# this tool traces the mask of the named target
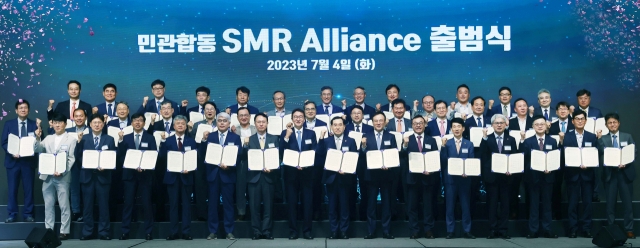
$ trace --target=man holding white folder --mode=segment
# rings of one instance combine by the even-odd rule
[[[247,173],[248,169],[247,164],[247,159],[246,155],[239,155],[240,157],[239,163],[236,166],[237,179],[236,184],[235,195],[237,211],[237,221],[243,221],[246,215],[247,199]],[[242,141],[244,141],[257,132],[256,127],[250,123],[251,116],[248,109],[245,107],[238,108],[237,117],[239,125],[231,127],[231,130],[240,137]]]
[[[360,199],[359,210],[360,216],[357,216],[360,221],[366,221],[367,216],[366,213],[368,197],[367,196],[367,187],[365,179],[366,165],[366,156],[359,156],[358,161],[357,171],[356,173],[358,178],[357,185],[355,179],[352,185],[352,194],[350,202],[351,206],[352,220],[355,216],[355,206],[358,196],[358,191],[360,194]],[[345,133],[348,137],[352,131],[360,134],[353,134],[356,136],[360,135],[360,137],[367,133],[372,133],[374,129],[371,125],[364,124],[364,109],[359,105],[354,105],[350,107],[350,116],[351,122],[345,126]],[[374,109],[369,116],[370,119],[375,113]]]
[[[75,161],[74,153],[77,142],[76,138],[66,133],[65,128],[67,119],[61,114],[55,113],[52,119],[53,128],[56,134],[50,135],[40,142],[42,132],[41,128],[35,131],[37,137],[36,144],[36,150],[39,152],[60,155],[66,155],[66,160],[64,165],[55,165],[56,161],[46,161],[40,160],[40,163],[52,163],[56,166],[65,166],[64,172],[60,174],[56,168],[54,175],[40,174],[39,178],[44,181],[42,187],[43,196],[45,203],[45,228],[54,230],[55,221],[55,209],[56,197],[59,204],[61,215],[60,240],[67,240],[70,232],[71,212],[69,201],[69,187],[71,179],[71,169]]]
[[[208,183],[206,179],[206,170],[203,169],[195,171],[195,176],[194,191],[196,203],[196,216],[199,221],[206,221],[208,214],[208,205],[207,201],[208,195]],[[217,114],[217,105],[213,102],[205,102],[202,106],[204,113],[204,120],[194,123],[190,120],[188,124],[189,130],[189,136],[197,140],[201,138],[198,136],[200,125],[204,125],[202,129],[208,129],[213,130],[217,128],[216,118]],[[205,154],[203,150],[199,148],[198,152],[199,156],[198,163],[198,168],[205,168],[203,163]],[[205,92],[197,92],[198,96],[199,95]],[[201,130],[201,132],[205,132]]]
[[[139,188],[141,195],[142,207],[145,225],[144,228],[146,235],[145,240],[152,240],[153,218],[153,209],[151,203],[151,191],[154,173],[154,170],[146,170],[139,168],[135,169],[127,168],[122,168],[122,175],[124,198],[124,202],[121,227],[122,233],[120,240],[125,240],[129,239],[130,224],[132,217],[136,194]],[[121,165],[125,161],[128,150],[157,151],[155,138],[144,131],[145,118],[144,114],[136,113],[131,118],[132,125],[134,132],[125,136],[122,130],[119,134],[119,141],[118,152],[122,154]],[[122,192],[117,193],[122,195]]]

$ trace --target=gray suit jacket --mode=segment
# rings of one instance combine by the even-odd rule
[[[242,126],[238,125],[236,126],[235,127],[235,134],[237,134],[237,135],[242,137],[241,132],[241,127]],[[253,135],[257,133],[257,130],[255,126],[254,125],[250,125],[251,135]],[[244,143],[244,139],[242,139],[243,144]]]
[[[403,118],[403,126],[405,130],[404,130],[399,131],[402,132],[412,130],[412,127],[411,120],[406,118]],[[386,130],[389,131],[397,131],[396,129],[397,123],[394,121],[397,119],[393,118],[395,119],[389,119],[389,123],[387,125]]]
[[[266,112],[267,116],[276,116],[275,108],[273,109],[272,109]],[[291,111],[290,111],[285,108],[285,115],[290,114],[291,114]]]
[[[57,153],[65,152],[65,150],[61,148],[66,145],[67,149],[67,160],[66,171],[57,180],[66,182],[70,182],[71,178],[71,174],[70,171],[75,161],[74,153],[77,142],[77,138],[67,133],[64,133],[58,147],[55,147],[55,135],[51,135],[47,136],[44,140],[40,142],[36,141],[35,148],[36,152],[57,154]],[[56,178],[55,176],[49,175],[40,175],[39,178],[47,182],[52,178]]]
[[[265,176],[266,181],[270,184],[274,182],[276,177],[276,173],[281,173],[278,171],[271,171],[270,173],[266,173],[262,171],[249,171],[247,174],[247,183],[256,183],[259,181],[260,177]],[[272,135],[267,133],[265,140],[265,149],[274,148],[279,148],[279,141],[278,136]],[[249,139],[249,145],[244,147],[247,151],[250,149],[261,149],[257,134],[253,134]],[[274,147],[270,147],[270,144],[273,144]]]
[[[197,129],[200,124],[203,124],[208,125],[207,122],[207,120],[204,120],[194,123],[194,125],[192,129],[189,133],[189,135],[191,138],[195,138],[196,137]],[[212,123],[212,124],[215,128],[217,125],[215,118]]]
[[[611,172],[614,170],[620,170],[626,176],[629,181],[634,181],[636,175],[635,170],[634,163],[626,164],[625,168],[621,169],[614,167],[604,167],[603,179],[604,182],[608,182],[611,178]],[[608,147],[613,147],[612,138],[610,132],[609,134],[603,135],[598,141],[599,156],[600,164],[603,165],[604,155],[604,149]],[[626,141],[626,145],[635,144],[634,140],[630,134],[621,132],[618,132],[619,138],[617,136],[621,149]],[[635,153],[637,158],[637,147]]]

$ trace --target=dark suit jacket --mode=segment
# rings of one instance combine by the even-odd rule
[[[132,169],[123,169],[122,176],[122,180],[125,181],[133,180],[150,185],[154,174],[154,170],[148,170],[140,172]],[[135,141],[135,137],[136,133],[134,133],[123,136],[123,141],[119,144],[118,148],[118,153],[123,155],[121,161],[119,161],[120,167],[124,166],[123,165],[126,154],[129,149],[136,150]],[[154,137],[143,131],[140,140],[140,145],[137,150],[141,150],[146,151],[146,150],[153,151],[157,150],[156,142]],[[147,143],[147,147],[143,147],[143,143]]]
[[[403,126],[404,130],[396,130],[397,124],[395,117],[394,119],[390,119],[386,127],[386,130],[392,132],[390,131],[401,132],[405,132],[411,130],[412,130],[412,124],[410,119],[404,118],[403,119]]]
[[[572,182],[576,182],[579,178],[584,181],[593,181],[595,177],[594,169],[590,168],[585,169],[570,167],[566,167],[563,162],[562,164],[565,180]],[[597,147],[598,143],[596,135],[590,132],[584,131],[581,147]],[[563,147],[579,147],[578,144],[576,132],[573,130],[566,133],[563,142]],[[564,150],[563,148],[562,155],[564,159]]]
[[[4,166],[9,169],[13,168],[16,166],[25,166],[27,165],[36,168],[38,160],[36,155],[28,157],[15,158],[10,154],[8,152],[8,140],[9,134],[13,134],[19,137],[20,131],[19,132],[20,126],[17,119],[5,120],[2,135],[2,147],[5,152]],[[26,119],[27,129],[27,133],[22,137],[26,137],[30,133],[34,133],[37,128],[36,122],[30,119]]]
[[[317,150],[317,142],[316,135],[314,131],[303,128],[301,137],[302,136],[301,147],[298,146],[296,134],[296,129],[294,128],[293,132],[290,136],[288,142],[284,140],[286,134],[286,130],[283,130],[280,136],[279,146],[280,150],[280,156],[281,160],[285,149],[288,149],[296,151],[300,151]],[[294,167],[288,166],[284,166],[284,176],[286,181],[295,181],[300,180],[306,184],[312,184],[313,175],[313,171],[312,167],[304,168],[301,171]],[[306,144],[308,139],[310,144]]]
[[[223,146],[234,145],[239,147],[238,154],[236,158],[236,165],[232,166],[227,166],[226,170],[221,169],[218,165],[210,164],[205,161],[204,163],[206,168],[206,178],[208,182],[215,182],[219,175],[222,182],[225,183],[236,183],[237,178],[236,171],[236,166],[240,164],[240,158],[242,151],[242,142],[240,136],[232,132],[228,129],[224,138],[224,142]],[[208,134],[207,142],[200,142],[200,148],[206,156],[207,149],[208,143],[220,144],[219,136],[221,132],[218,131]]]
[[[512,119],[509,120],[509,125],[508,127],[509,131],[518,130],[522,131],[526,131],[532,128],[533,120],[531,119],[533,118],[528,115],[526,117],[526,125],[524,128],[519,125],[518,117],[516,117]]]
[[[493,173],[491,168],[492,158],[492,153],[511,154],[518,153],[517,145],[515,139],[508,134],[506,129],[503,135],[503,148],[501,152],[499,152],[496,133],[494,133],[487,136],[487,140],[482,140],[480,144],[481,159],[482,169],[482,178],[485,183],[504,182],[511,183],[513,177],[509,176],[499,173]],[[510,150],[505,149],[510,146]]]
[[[49,121],[53,118],[54,112],[58,112],[60,114],[64,116],[68,119],[72,119],[70,117],[70,100],[64,100],[66,101],[59,102],[56,106],[55,108],[50,111],[47,112],[47,117]],[[81,100],[80,101],[77,107],[76,108],[76,109],[80,108],[84,110],[87,117],[89,117],[92,112],[91,108],[92,109],[91,105]]]
[[[140,107],[136,112],[137,113],[143,114],[147,112],[159,113],[159,112],[156,105],[157,105],[156,99],[154,97],[150,98],[145,107],[141,106]],[[181,105],[165,97],[164,100],[170,102],[173,107],[174,111],[173,116],[174,117],[178,115],[183,115],[187,112],[185,107],[181,107]]]
[[[102,171],[95,169],[86,169],[82,168],[80,176],[80,183],[88,183],[92,180],[98,180],[99,183],[104,184],[111,184],[111,170],[106,169]],[[83,155],[84,150],[96,150],[94,146],[93,134],[91,131],[90,134],[84,135],[77,147],[80,147],[80,149],[76,149],[76,159],[82,163]],[[100,138],[99,148],[102,149],[102,147],[107,146],[107,150],[111,150],[116,151],[115,143],[113,138],[106,133],[102,131]]]
[[[364,151],[359,155],[366,157],[366,153],[369,151],[381,150],[390,149],[397,149],[397,145],[396,140],[394,135],[385,130],[382,132],[381,145],[379,150],[377,146],[376,131],[364,134],[363,137],[366,137],[366,148],[362,147],[360,148]],[[365,174],[365,181],[382,182],[391,182],[393,179],[394,171],[399,168],[392,168],[388,170],[376,169],[366,169]],[[385,141],[389,141],[389,145],[385,145]]]
[[[152,134],[156,131],[165,131],[165,122],[163,118],[160,119],[162,120],[153,123],[147,131],[148,133],[154,135]],[[170,131],[173,132],[175,131],[173,124],[173,121],[176,121],[173,118],[170,124]],[[118,126],[119,128],[119,124],[118,122]]]
[[[372,126],[366,124],[365,125],[364,122],[360,123],[360,130],[363,134],[375,132]],[[348,137],[349,132],[354,131],[356,130],[355,125],[352,123],[350,123],[346,125],[345,129],[345,133]]]
[[[423,146],[422,153],[438,150],[437,144],[435,139],[423,132],[422,144],[418,144],[416,134],[414,134],[409,137],[409,141],[407,149],[405,149],[406,154],[413,152],[420,152],[419,146]],[[403,177],[406,177],[406,183],[412,185],[420,182],[424,185],[434,185],[438,180],[440,176],[440,172],[432,172],[428,176],[423,174],[417,173],[411,173],[407,166],[403,170]],[[431,147],[431,149],[428,149],[424,146],[427,145]]]
[[[465,129],[463,133],[463,138],[470,140],[470,128],[473,127],[478,127],[477,122],[477,120],[475,116],[472,117],[474,118],[467,118],[465,122]],[[483,115],[481,121],[482,119],[482,127],[486,127],[488,125],[486,124],[491,124],[490,117]]]
[[[548,174],[542,173],[544,172],[536,171],[531,169],[531,150],[540,150],[539,147],[538,135],[533,136],[528,138],[520,145],[520,152],[523,152],[525,155],[525,182],[530,183],[537,183],[541,181],[548,183],[553,183],[555,180],[555,171],[552,171]],[[543,151],[547,152],[558,149],[563,149],[558,146],[558,142],[549,135],[545,135]],[[546,149],[549,144],[552,149]]]
[[[160,145],[159,158],[162,161],[167,161],[167,157],[168,151],[178,151],[185,152],[189,147],[192,151],[197,149],[197,144],[194,139],[185,134],[183,137],[183,150],[178,150],[177,139],[175,135],[169,137]],[[194,185],[194,172],[190,172],[186,174],[182,173],[171,172],[167,171],[164,175],[163,182],[165,184],[172,184],[176,183],[179,177],[184,186],[185,185]]]
[[[428,122],[427,125],[425,132],[427,135],[432,136],[441,136],[439,126],[440,124],[438,123],[439,119],[436,118]],[[449,134],[451,127],[451,122],[452,121],[448,120],[446,122],[447,127],[446,128],[446,132],[445,134],[441,134],[444,135]]]
[[[118,118],[119,119],[115,119],[108,122],[106,126],[105,124],[105,129],[109,126],[113,127],[120,128],[120,119]],[[127,117],[126,124],[126,126],[130,126],[131,125],[131,121],[129,117]],[[155,126],[155,123],[154,124]]]
[[[625,165],[625,168],[621,169],[614,167],[609,167],[605,166],[603,172],[603,176],[602,180],[605,182],[609,182],[611,178],[611,173],[615,170],[621,170],[629,181],[634,181],[636,177],[635,166],[635,159],[634,162],[629,164]],[[611,133],[604,135],[598,140],[599,155],[600,161],[600,166],[604,165],[604,148],[609,147],[613,147]],[[626,145],[635,144],[634,140],[630,134],[618,131],[618,139],[621,149],[623,141],[628,143]],[[637,147],[635,153],[637,158]]]
[[[98,112],[96,112],[100,115],[106,115],[108,112],[107,107],[107,103],[104,101],[99,104],[95,106],[98,108]],[[112,115],[110,116],[116,116],[117,101],[114,101],[112,107]]]
[[[502,106],[500,102],[496,103],[498,104],[493,105],[491,109],[486,111],[489,118],[493,117],[493,115],[498,114],[502,114]],[[516,113],[514,108],[515,108],[514,104],[510,103],[509,108],[510,108],[510,112],[509,116],[505,116],[510,119],[512,115]]]
[[[321,183],[328,184],[332,184],[336,183],[342,185],[350,185],[355,178],[355,174],[348,174],[346,173],[342,175],[336,172],[324,169]],[[321,139],[318,146],[317,156],[321,156],[326,158],[326,154],[328,149],[337,149],[335,142],[335,136],[330,136],[327,138]],[[342,139],[342,152],[347,147],[349,152],[358,152],[355,140],[343,134]]]
[[[462,159],[471,158],[475,158],[474,151],[474,146],[472,142],[466,139],[462,138],[460,150],[460,154],[456,149],[455,138],[447,140],[446,146],[441,149],[441,156],[442,174],[445,184],[456,184],[465,180],[470,180],[470,178],[464,178],[460,176],[452,176],[448,174],[448,159],[451,158],[464,158]],[[463,153],[463,149],[467,149],[467,153]]]
[[[588,109],[588,117],[602,118],[603,116],[601,110],[595,107],[591,106],[589,106]]]
[[[315,121],[315,127],[325,126],[329,126],[325,122],[316,118]],[[303,124],[303,128],[307,129],[307,123],[305,119],[305,122]]]
[[[551,135],[557,135],[560,133],[561,129],[561,121],[559,120],[554,123],[551,124],[548,134]],[[568,117],[566,121],[565,127],[565,131],[568,132],[574,129],[575,129],[570,117]]]
[[[556,109],[554,107],[550,106],[549,108],[548,115],[549,119],[546,120],[551,121],[552,121],[552,117],[557,117],[556,113]],[[539,105],[534,108],[534,116],[537,115],[545,116],[541,106]]]
[[[277,175],[281,172],[278,170],[271,170],[270,173],[266,173],[263,171],[253,171],[249,170],[247,173],[247,183],[258,183],[261,177],[264,177],[267,183],[271,184],[276,181]],[[269,144],[273,144],[275,148],[279,149],[279,141],[278,136],[272,135],[267,133],[265,137],[265,149],[270,149]],[[245,147],[245,150],[254,149],[260,149],[260,145],[257,133],[249,137],[249,143],[248,147]]]
[[[259,109],[251,105],[247,104],[247,109],[248,109],[250,114],[257,114],[260,112]],[[231,110],[231,114],[237,114],[238,110],[238,105],[237,103],[227,107],[228,108]]]
[[[343,109],[340,107],[332,103],[331,102],[332,110],[332,114],[339,113],[343,113]],[[317,114],[324,114],[326,115],[324,108],[324,104],[322,102],[321,104],[316,106],[317,112]]]
[[[391,112],[393,111],[389,111],[390,103],[388,103],[383,105],[382,105],[380,109],[381,112],[387,111]],[[410,111],[411,113],[412,109],[410,105],[409,107],[409,105],[405,103],[405,109],[406,111]]]
[[[371,119],[376,112],[375,108],[371,106],[365,104],[365,107],[363,113],[363,118],[366,120]],[[347,117],[346,121],[347,123],[351,123],[352,122],[351,117],[351,112],[353,109],[355,105],[350,105],[352,106],[348,106],[344,111],[344,113]]]

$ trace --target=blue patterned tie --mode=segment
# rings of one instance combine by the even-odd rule
[[[329,106],[327,105],[325,105],[325,113],[326,115],[330,115],[329,110]]]
[[[377,142],[378,150],[382,149],[381,148],[382,141],[381,140],[381,133],[378,133],[377,136]]]
[[[482,124],[481,119],[479,116],[477,119],[477,125],[478,127],[482,127]]]
[[[566,122],[561,122],[561,126],[562,124],[561,129],[561,130],[563,133],[566,132],[565,126]]]
[[[301,133],[301,131],[297,131],[297,137],[296,137],[298,145],[300,151],[302,150],[301,143],[302,138]]]
[[[226,135],[223,133],[221,135],[220,133],[220,138],[219,142],[220,140],[220,145],[224,145],[225,140],[224,136]]]
[[[170,131],[170,129],[169,122],[165,122],[165,130],[168,134]]]
[[[96,150],[98,150],[99,146],[99,137],[94,137],[94,145]]]
[[[617,135],[614,135],[612,136],[613,140],[613,147],[615,148],[619,148],[619,147],[617,139]]]
[[[135,143],[136,149],[139,149],[140,139],[140,134],[136,134],[135,137]]]
[[[107,115],[109,116],[113,116],[112,108],[112,104],[108,104],[107,111]]]
[[[548,109],[545,109],[545,111],[544,116],[546,120],[549,120]]]
[[[157,110],[158,114],[160,114],[161,106],[161,102],[159,101],[157,101]]]

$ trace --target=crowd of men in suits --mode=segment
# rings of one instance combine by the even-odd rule
[[[5,120],[2,136],[9,193],[7,223],[16,222],[18,213],[17,196],[20,181],[24,189],[23,221],[34,222],[33,189],[37,156],[24,157],[8,154],[8,135],[36,137],[36,151],[44,153],[68,153],[66,172],[40,176],[45,203],[45,226],[53,230],[56,200],[62,212],[60,238],[67,240],[71,221],[84,221],[81,240],[110,239],[110,223],[115,204],[123,203],[121,240],[128,240],[136,193],[140,196],[146,239],[150,241],[154,221],[164,221],[165,205],[168,198],[171,229],[167,240],[181,239],[190,240],[191,204],[194,199],[196,219],[208,222],[209,239],[225,238],[234,239],[234,222],[245,218],[248,206],[255,239],[272,239],[274,202],[286,202],[291,239],[313,239],[312,221],[321,218],[321,204],[327,195],[331,239],[347,239],[350,220],[359,219],[368,221],[368,239],[376,238],[377,218],[376,209],[380,201],[383,238],[394,239],[389,225],[400,201],[406,201],[410,238],[434,238],[435,203],[442,194],[445,198],[447,239],[454,238],[455,207],[459,202],[462,212],[463,237],[473,239],[471,232],[471,206],[477,199],[475,194],[483,184],[487,195],[490,238],[508,238],[508,220],[514,216],[521,184],[525,186],[530,232],[526,238],[557,238],[550,230],[552,218],[560,203],[562,182],[566,184],[568,200],[569,237],[591,237],[592,202],[598,199],[598,188],[605,188],[608,224],[613,224],[618,195],[624,205],[624,227],[629,238],[634,238],[631,198],[635,171],[633,163],[612,167],[602,167],[603,150],[607,147],[619,148],[634,144],[631,135],[619,131],[620,117],[615,112],[604,116],[608,133],[585,131],[586,119],[603,117],[600,110],[590,105],[591,93],[585,89],[577,91],[578,109],[564,101],[552,106],[550,91],[543,89],[538,92],[538,106],[534,107],[523,98],[512,101],[511,90],[505,86],[498,90],[499,103],[478,96],[471,99],[470,88],[464,84],[457,87],[456,102],[447,103],[428,94],[411,106],[399,97],[400,87],[391,83],[385,90],[389,104],[372,106],[365,103],[366,93],[363,87],[355,87],[353,94],[356,103],[348,106],[344,99],[341,106],[333,104],[333,88],[326,86],[321,88],[321,104],[306,100],[302,109],[285,110],[286,97],[283,91],[273,92],[274,109],[262,112],[249,104],[250,90],[243,86],[236,89],[237,102],[221,111],[210,98],[210,89],[202,86],[195,89],[197,106],[188,109],[188,101],[175,102],[165,97],[165,82],[157,79],[151,83],[153,98],[144,97],[142,105],[132,115],[127,102],[116,102],[117,88],[113,83],[103,86],[104,102],[93,107],[80,99],[81,83],[72,80],[66,85],[70,99],[57,104],[51,99],[47,110],[49,126],[46,138],[39,119],[29,120],[30,102],[20,99],[15,105],[17,119]],[[531,150],[552,151],[567,147],[596,147],[599,151],[601,167],[568,168],[562,161],[560,170],[539,172],[531,169]],[[278,169],[248,170],[248,149],[279,148],[281,160],[285,149],[316,152],[313,166],[304,168],[281,165]],[[355,174],[324,170],[327,149],[360,153]],[[422,153],[440,150],[441,171],[437,172],[411,173],[408,167],[408,153]],[[494,173],[491,169],[492,156],[496,153],[506,154],[525,153],[525,173]],[[117,150],[116,170],[82,168],[83,153],[88,150]],[[122,169],[127,150],[160,150],[154,170]],[[194,151],[198,152],[197,171],[167,172],[167,154],[171,151]],[[209,143],[240,147],[235,165],[206,163],[204,159]],[[481,158],[482,176],[456,176],[447,174],[448,158]],[[399,148],[400,167],[368,169],[366,152]],[[267,133],[269,116],[291,116],[286,128],[278,136]],[[490,135],[485,128],[479,147],[470,141],[470,130],[474,127],[492,127]],[[106,126],[119,128],[132,127],[133,133],[120,132],[117,139],[107,134]],[[214,132],[204,132],[201,140],[196,140],[199,125],[215,126]],[[204,119],[195,123],[189,120],[189,112],[200,112]],[[392,132],[414,132],[398,143]],[[98,205],[98,231],[94,231],[93,203]],[[329,136],[319,135],[311,129],[322,126],[328,127]],[[159,148],[153,135],[154,131],[163,131]],[[363,133],[359,145],[349,132]],[[519,144],[509,131],[520,130]],[[146,127],[147,118],[156,119],[157,114],[161,119]],[[316,115],[329,115],[330,123],[323,122]],[[298,227],[298,210],[302,211],[302,227]],[[238,125],[232,126],[231,114],[237,116]],[[527,130],[535,130],[535,136],[524,137]],[[579,216],[577,209],[581,200],[584,210]],[[221,221],[218,214],[220,203],[223,211]],[[76,124],[68,128],[67,120],[71,120]],[[358,199],[360,210],[356,211]]]

